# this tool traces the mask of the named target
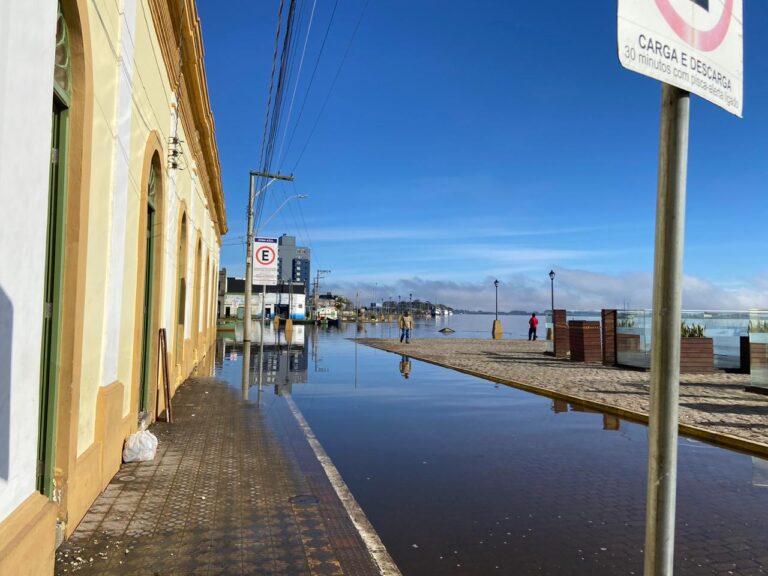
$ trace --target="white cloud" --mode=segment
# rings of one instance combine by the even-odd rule
[[[557,268],[554,286],[555,307],[573,310],[592,310],[604,308],[621,308],[646,309],[651,307],[652,293],[652,275],[648,273],[604,274],[575,269]],[[371,299],[374,289],[379,296],[399,295],[404,298],[411,292],[414,298],[448,305],[455,308],[493,310],[495,300],[494,277],[489,276],[479,281],[451,281],[429,280],[416,277],[400,278],[390,275],[376,285],[370,282],[335,282],[329,278],[324,289],[349,295],[359,291],[362,300]],[[752,308],[768,308],[768,277],[759,277],[747,285],[737,288],[722,287],[702,278],[686,276],[684,280],[683,308],[691,310],[746,310]],[[548,277],[534,280],[528,275],[517,274],[499,278],[499,306],[501,310],[544,310],[550,307],[550,282]]]

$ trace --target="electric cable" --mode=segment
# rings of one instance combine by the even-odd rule
[[[288,145],[282,158],[279,158],[279,164],[282,165],[291,147],[303,114],[319,65],[335,16],[339,0],[336,0],[334,4],[330,18],[318,53],[310,80],[307,87],[297,119],[288,142]]]
[[[317,126],[328,103],[331,95],[345,63],[353,42],[356,36],[363,19],[365,13],[371,0],[367,0],[361,12],[340,64],[338,68],[320,111],[300,153],[291,171],[294,172],[298,166],[305,152]]]
[[[300,60],[290,104],[288,111],[288,116],[286,120],[281,143],[278,153],[279,165],[282,163],[282,156],[292,112],[302,70],[308,42],[312,27],[316,6],[317,0],[313,0],[312,10],[310,16]]]

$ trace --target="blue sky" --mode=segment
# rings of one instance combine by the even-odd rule
[[[318,0],[285,140],[280,130],[273,168],[295,176],[295,184],[275,184],[267,191],[264,221],[289,195],[308,194],[307,199],[290,201],[258,234],[277,236],[287,232],[312,249],[312,269],[331,269],[320,287],[360,298],[407,295],[460,308],[493,309],[493,279],[499,278],[499,308],[541,310],[549,306],[549,269],[556,270],[556,306],[570,309],[651,305],[660,91],[660,83],[620,68],[616,47],[616,2],[401,0],[340,0],[300,119],[299,113],[335,1]],[[692,96],[686,230],[684,307],[714,309],[768,307],[766,219],[768,200],[768,1],[744,0],[744,119],[738,118],[697,97]],[[279,0],[197,0],[205,44],[206,69],[221,161],[230,232],[224,239],[221,262],[231,274],[243,275],[245,216],[249,169],[257,168],[263,131]],[[293,71],[298,67],[312,0],[302,0],[304,18]],[[287,90],[283,119],[287,118],[296,75]]]

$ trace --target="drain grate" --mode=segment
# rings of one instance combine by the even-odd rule
[[[301,507],[305,507],[317,504],[319,499],[313,495],[295,495],[297,496],[290,497],[289,500],[294,506]]]

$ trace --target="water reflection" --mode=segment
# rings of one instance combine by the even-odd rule
[[[591,409],[577,404],[568,403],[567,401],[559,399],[552,399],[550,409],[554,414],[558,414],[571,412],[594,413],[600,414],[600,412]],[[620,430],[621,424],[621,419],[615,415],[607,414],[602,414],[602,429],[606,431],[616,431]]]
[[[276,395],[291,394],[294,385],[307,383],[308,355],[306,347],[306,327],[302,325],[295,325],[286,330],[285,325],[277,326],[273,324],[265,326],[262,339],[261,325],[257,324],[253,326],[253,342],[242,342],[242,324],[238,324],[233,334],[221,335],[216,344],[216,362],[218,370],[223,371],[225,360],[232,362],[240,360],[243,371],[241,379],[243,399],[259,400],[259,393],[264,385],[271,386]],[[258,389],[254,399],[253,389]]]
[[[289,350],[306,358],[291,389],[294,400],[404,574],[566,574],[604,576],[642,572],[647,464],[647,428],[643,425],[461,374],[413,359],[357,345],[355,336],[399,338],[397,331],[382,325],[351,323],[339,330],[306,328],[303,337],[277,334],[264,353],[264,379],[278,385],[290,366]],[[679,450],[676,574],[760,574],[768,557],[764,536],[768,530],[768,461],[717,448],[681,436]],[[235,341],[217,347],[217,372],[238,385],[243,351]],[[441,337],[438,323],[418,322],[415,337]],[[267,397],[257,408],[265,414],[284,400],[265,387]],[[460,326],[455,315],[452,324],[462,338],[475,326]],[[476,323],[486,335],[487,316]],[[257,386],[249,391],[255,401]]]
[[[402,355],[399,365],[399,371],[403,378],[408,379],[411,373],[411,362],[409,357],[405,355]]]

